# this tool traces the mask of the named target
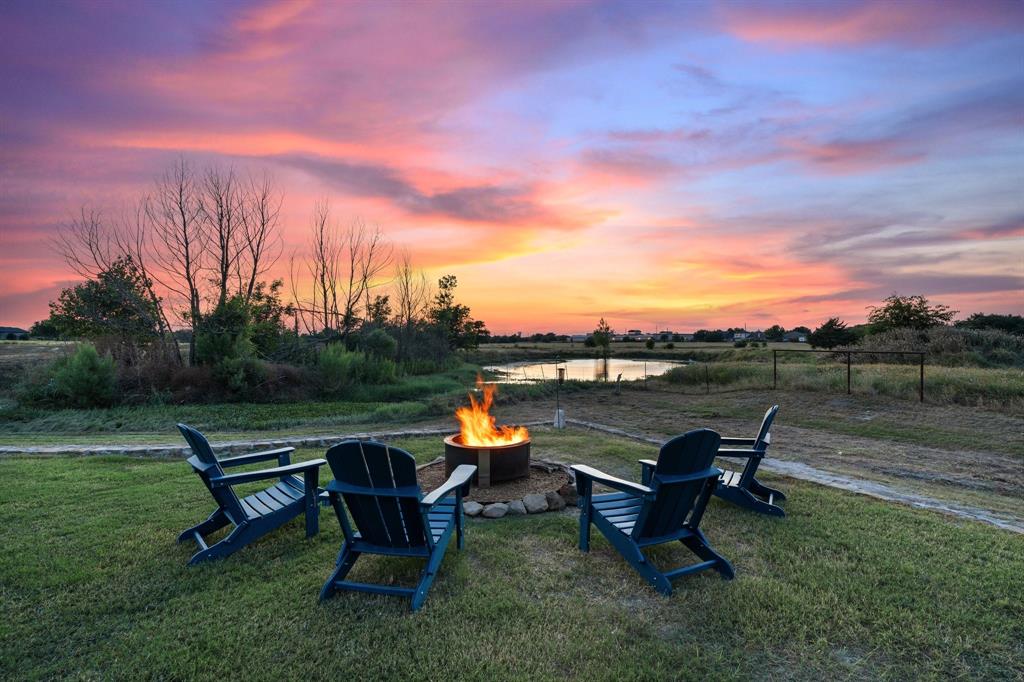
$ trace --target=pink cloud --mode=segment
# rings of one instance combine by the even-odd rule
[[[1012,1],[951,2],[946,0],[916,0],[912,2],[898,2],[886,0],[867,0],[856,2],[766,4],[746,4],[728,3],[720,6],[720,17],[726,30],[745,41],[771,43],[781,45],[819,45],[848,46],[887,42],[925,45],[962,38],[979,29],[1000,29],[1011,30],[1013,26],[1020,27],[1024,21],[1024,4]]]

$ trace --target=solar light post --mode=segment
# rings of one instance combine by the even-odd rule
[[[566,368],[558,366],[559,360],[556,359],[556,401],[555,428],[562,429],[565,425],[565,420],[564,411],[560,406],[560,386],[564,383],[566,374]]]

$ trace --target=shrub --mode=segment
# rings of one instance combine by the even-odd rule
[[[668,349],[674,349],[675,346],[673,342],[669,342],[665,344],[665,348]]]
[[[196,335],[196,359],[199,364],[216,365],[226,359],[233,359],[249,357],[253,354],[254,346],[251,340],[252,329],[250,314],[243,298],[239,295],[226,300],[205,316],[197,326]]]
[[[109,355],[101,357],[94,346],[90,344],[81,344],[73,354],[56,362],[53,366],[51,383],[53,396],[60,403],[74,407],[99,407],[114,404],[117,394],[116,370],[114,361]]]
[[[362,338],[360,346],[368,354],[376,358],[394,359],[397,353],[398,347],[398,341],[382,329],[375,329]]]
[[[363,384],[378,384],[391,383],[395,380],[396,368],[394,361],[384,358],[371,357],[360,351],[349,351],[340,344],[332,344],[323,350],[318,358],[319,380],[324,390],[332,394],[340,394],[352,387]]]
[[[747,347],[748,343],[746,340],[738,340],[733,343],[735,348],[743,348]]]
[[[645,343],[646,349],[651,350],[655,348],[655,343],[653,339],[648,339]]]

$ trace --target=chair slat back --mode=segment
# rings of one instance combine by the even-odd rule
[[[236,523],[240,523],[247,518],[236,495],[230,486],[212,487],[210,481],[212,477],[224,476],[224,471],[205,436],[197,430],[187,425],[180,423],[176,425],[191,449],[193,454],[202,464],[207,465],[203,470],[195,469],[220,507],[226,511]]]
[[[420,495],[399,496],[374,494],[375,490],[383,491],[412,487],[418,489],[415,460],[409,452],[377,442],[348,440],[331,447],[325,455],[335,478],[340,482],[365,488],[366,492],[343,492],[344,502],[363,540],[376,545],[399,548],[422,547],[429,543],[419,505]]]
[[[770,443],[770,432],[775,416],[779,409],[779,405],[774,405],[766,411],[756,438],[754,449],[765,451]]]
[[[765,453],[771,441],[770,430],[779,407],[778,405],[774,405],[766,411],[754,443],[753,449]],[[746,488],[754,478],[761,462],[761,457],[752,457],[748,459],[741,476],[739,485]]]
[[[711,429],[697,429],[669,440],[661,448],[651,483],[656,491],[655,497],[642,512],[632,533],[636,539],[659,537],[672,533],[683,527],[697,500],[706,481],[700,480],[677,482],[666,482],[665,478],[696,473],[711,467],[720,445],[720,435]]]

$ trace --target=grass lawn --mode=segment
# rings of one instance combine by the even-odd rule
[[[789,495],[786,520],[768,519],[713,501],[703,524],[712,543],[735,564],[737,579],[727,583],[710,572],[676,581],[676,594],[666,599],[649,588],[595,531],[592,551],[586,556],[575,547],[577,523],[574,512],[469,523],[465,552],[450,549],[423,612],[412,615],[403,599],[346,593],[318,605],[317,592],[332,568],[342,533],[328,509],[321,513],[322,534],[306,541],[300,519],[222,562],[186,568],[193,546],[173,544],[178,531],[204,517],[213,503],[185,463],[125,458],[0,459],[1,557],[0,677],[5,679],[70,678],[268,679],[293,677],[519,679],[582,677],[601,679],[932,678],[1021,679],[1024,667],[1024,538],[1007,532],[791,480],[776,481]],[[636,458],[654,456],[655,448],[577,431],[538,430],[534,437],[536,454],[587,463],[636,479]],[[352,579],[414,583],[419,562],[371,557],[357,563]],[[441,453],[436,438],[400,441],[423,462]],[[657,562],[680,564],[690,558],[682,548],[664,546],[652,554]]]

